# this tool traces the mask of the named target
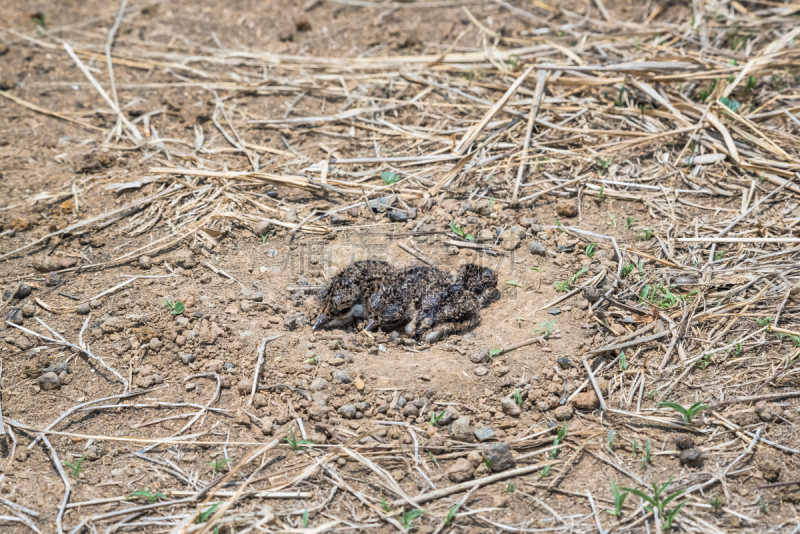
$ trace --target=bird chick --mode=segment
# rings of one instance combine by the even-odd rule
[[[429,293],[439,291],[450,284],[451,280],[448,274],[434,267],[423,265],[416,265],[405,269],[401,271],[396,281],[376,292],[369,301],[367,307],[368,322],[365,329],[369,331],[376,331],[379,327],[393,328],[409,321],[419,306],[423,298]]]
[[[423,299],[415,320],[414,335],[415,339],[433,343],[452,333],[459,333],[467,330],[480,323],[480,299],[472,292],[457,283],[449,286],[445,289],[429,295]]]
[[[394,268],[386,262],[377,260],[366,260],[353,263],[329,280],[317,295],[317,301],[319,308],[319,314],[313,326],[314,331],[324,326],[330,328],[339,328],[347,325],[356,319],[366,317],[365,304],[372,296],[397,275]]]
[[[474,264],[465,264],[460,267],[456,275],[456,284],[460,284],[464,289],[474,294],[478,299],[482,307],[487,305],[500,297],[497,289],[498,275],[492,269]]]

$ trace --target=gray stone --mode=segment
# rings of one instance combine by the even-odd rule
[[[453,466],[448,472],[448,477],[451,482],[456,483],[462,483],[473,479],[475,475],[475,471],[473,465],[465,458],[459,458]]]
[[[118,332],[122,330],[124,326],[122,320],[116,317],[112,317],[103,322],[101,326],[102,332],[105,334],[109,334]]]
[[[475,430],[474,435],[478,441],[484,441],[495,438],[496,436],[494,432],[490,426],[486,425],[482,427]]]
[[[292,318],[288,318],[284,320],[284,328],[290,331],[296,330],[297,326],[297,318],[293,317]]]
[[[419,408],[413,404],[409,402],[403,409],[403,415],[406,416],[418,417],[419,415]]]
[[[700,450],[696,448],[692,448],[681,451],[679,458],[680,464],[689,467],[700,467],[703,462],[703,456]]]
[[[559,366],[563,369],[570,369],[574,366],[573,365],[571,361],[568,357],[561,357],[556,360],[556,361]]]
[[[337,412],[345,419],[353,419],[356,417],[357,411],[355,404],[348,404],[339,408]]]
[[[86,456],[88,460],[93,461],[98,460],[102,458],[103,452],[101,448],[96,444],[91,444],[86,450]]]
[[[392,222],[405,223],[408,221],[408,216],[407,212],[403,211],[389,211],[387,215],[388,219]]]
[[[510,447],[508,443],[504,442],[488,444],[485,449],[486,464],[493,473],[502,472],[516,467],[516,462]]]
[[[252,224],[251,229],[256,236],[261,237],[269,233],[271,228],[270,221],[263,220]]]
[[[193,362],[195,361],[195,357],[192,353],[188,353],[181,356],[181,359],[184,364],[188,364]]]
[[[32,287],[26,283],[21,283],[14,296],[14,297],[18,299],[22,299],[26,298],[31,295],[32,291]]]
[[[560,315],[562,312],[560,308],[552,308],[548,310],[548,314],[553,315]]]
[[[474,370],[474,374],[478,376],[483,376],[487,375],[489,371],[488,370],[485,366],[479,366]]]
[[[12,307],[6,315],[5,320],[13,324],[20,326],[23,324],[23,317],[22,310],[17,307]]]
[[[150,340],[149,345],[150,349],[154,351],[155,352],[157,352],[163,348],[164,344],[159,338],[155,337]]]
[[[485,363],[490,360],[489,349],[483,348],[477,353],[473,353],[470,357],[470,361],[477,364],[480,363]]]
[[[328,384],[328,381],[321,377],[316,377],[312,382],[309,387],[312,391],[320,391],[326,388]]]
[[[59,378],[57,374],[53,372],[45,373],[38,378],[38,384],[41,389],[45,391],[55,390],[60,388],[61,384]]]
[[[141,256],[138,261],[138,265],[140,269],[146,270],[150,269],[152,265],[152,261],[150,257],[145,255],[146,256]]]
[[[532,254],[537,255],[544,257],[546,254],[546,249],[544,245],[538,241],[534,241],[531,245],[530,249]]]
[[[344,370],[335,370],[331,375],[332,380],[334,384],[348,384],[352,382],[352,380],[348,372]]]
[[[470,417],[463,416],[457,419],[451,424],[450,433],[452,438],[457,441],[467,442],[471,443],[475,441],[474,429],[472,426]]]
[[[76,311],[78,315],[88,315],[91,311],[91,309],[88,303],[82,303],[77,306]]]
[[[29,302],[23,306],[22,311],[24,317],[32,317],[36,315],[37,309],[37,307],[33,304]]]
[[[521,409],[513,399],[509,397],[504,397],[501,401],[501,408],[503,412],[507,415],[514,417],[519,416],[521,412]]]
[[[242,288],[241,293],[243,299],[256,302],[262,302],[263,298],[263,293],[261,290],[257,289],[246,288]]]

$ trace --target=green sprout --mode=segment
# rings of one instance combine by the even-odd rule
[[[521,407],[524,401],[523,402],[522,394],[520,389],[517,389],[513,395],[513,399],[516,405],[520,407]]]
[[[566,435],[567,429],[566,421],[564,422],[561,428],[557,431],[557,436],[553,443],[553,446],[556,447],[563,441]],[[551,465],[550,463],[544,467],[542,472],[538,476],[540,478],[544,478],[548,475]],[[559,448],[554,448],[551,453],[551,456],[554,461],[557,457],[559,452]]]
[[[651,463],[651,440],[648,438],[645,445],[644,453],[641,460],[641,465],[642,469],[646,469],[647,465]]]
[[[168,299],[165,299],[166,305],[173,315],[179,315],[183,314],[185,310],[185,306],[183,302],[179,301],[175,301],[174,304],[170,303]]]
[[[746,90],[747,93],[753,92],[752,91],[756,86],[758,81],[756,76],[751,75],[748,78],[745,90]]]
[[[654,237],[655,233],[652,229],[643,229],[643,233],[639,236],[641,240],[646,241],[650,240]]]
[[[692,424],[694,417],[698,415],[702,411],[709,406],[702,401],[699,401],[688,407],[684,407],[676,403],[668,402],[661,402],[656,405],[659,407],[664,406],[672,409],[679,413],[686,424]]]
[[[462,228],[455,225],[453,220],[450,220],[450,226],[451,230],[457,235],[469,241],[474,241],[474,237],[471,235],[466,233]]]
[[[196,524],[201,524],[206,522],[213,514],[216,510],[222,503],[216,503],[210,507],[206,510],[201,512],[195,521]]]
[[[306,445],[313,444],[313,442],[308,440],[302,439],[298,439],[294,434],[293,430],[290,430],[290,436],[284,439],[290,446],[293,450],[298,451],[303,451],[302,445]]]
[[[413,521],[424,514],[426,510],[421,509],[405,510],[404,508],[399,517],[401,522],[402,527],[405,532],[410,532],[414,527]]]
[[[762,328],[766,327],[770,325],[774,319],[773,317],[766,317],[764,318],[755,318],[756,321],[758,325]]]
[[[556,292],[568,292],[569,290],[569,281],[554,281],[554,288]]]
[[[381,178],[385,184],[390,185],[396,183],[400,178],[398,174],[394,172],[388,171],[383,171],[381,174]]]
[[[714,353],[703,354],[701,359],[696,362],[695,367],[702,369],[706,369],[712,362],[712,358],[716,355]]]
[[[446,410],[442,410],[437,416],[434,411],[431,411],[431,413],[430,422],[431,426],[436,426],[441,419],[442,419],[446,412]]]
[[[716,495],[710,499],[709,502],[713,508],[718,515],[721,511],[723,504],[724,504],[722,500],[719,495]]]
[[[381,502],[381,507],[383,510],[383,511],[387,513],[391,511],[393,509],[392,508],[391,504],[386,502],[385,499],[382,499]]]
[[[601,168],[600,169],[599,175],[602,176],[606,174],[607,170],[612,163],[614,161],[610,159],[607,160],[598,160],[598,162]],[[601,189],[601,193],[599,198],[602,198],[602,187]]]
[[[84,471],[81,466],[87,456],[85,454],[73,462],[69,462],[61,461],[62,466],[66,467],[69,471],[70,476],[74,479],[78,479],[82,471]]]
[[[613,451],[614,442],[615,434],[613,429],[609,429],[609,432],[607,440],[607,447],[609,451]]]
[[[128,496],[128,498],[134,498],[141,497],[145,499],[145,501],[151,504],[155,503],[159,500],[162,500],[168,498],[163,493],[157,492],[151,492],[147,490],[140,490],[132,492]]]
[[[593,242],[592,242],[587,245],[587,246],[585,250],[585,255],[589,258],[591,258],[596,254],[597,244]]]
[[[630,230],[631,228],[635,223],[635,218],[631,217],[626,217],[626,229]]]
[[[617,487],[613,479],[610,482],[614,499],[614,510],[606,510],[608,513],[618,519],[619,519],[622,514],[622,512],[625,500],[629,493],[627,491],[621,494]]]
[[[508,482],[505,487],[506,491],[510,493],[513,493],[516,489],[516,484],[513,482]]]
[[[450,526],[455,517],[457,512],[461,505],[457,503],[452,506],[449,510],[444,523],[445,526]]]
[[[625,352],[621,350],[620,355],[619,368],[623,371],[627,370],[628,366],[626,359]]]
[[[550,336],[552,332],[554,324],[557,321],[553,320],[543,322],[539,329],[534,330],[535,333],[540,333],[542,337],[546,338]]]
[[[270,232],[268,231],[267,233],[260,236],[260,238],[262,241],[262,243],[266,242],[266,241],[270,236]]]
[[[225,467],[232,459],[225,458],[220,460],[207,463],[205,465],[213,468],[215,473],[222,471]]]
[[[302,518],[302,526],[303,528],[307,528],[308,524],[309,514],[307,509],[303,511]]]
[[[762,514],[767,515],[769,512],[769,508],[766,502],[764,501],[763,496],[759,496],[758,503]]]
[[[624,264],[622,268],[622,279],[624,279],[628,277],[635,267],[634,264]]]
[[[662,530],[670,530],[676,516],[680,510],[689,500],[682,501],[669,511],[666,507],[674,500],[685,492],[685,490],[680,490],[675,492],[668,496],[663,497],[667,488],[671,485],[673,479],[671,477],[669,481],[660,487],[655,483],[651,483],[653,491],[651,496],[638,489],[634,488],[622,488],[625,490],[641,498],[649,504],[644,508],[648,512],[655,512],[662,520]]]

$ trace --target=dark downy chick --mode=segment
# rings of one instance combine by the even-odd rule
[[[448,274],[434,267],[422,265],[405,268],[399,275],[397,280],[375,293],[369,301],[367,308],[368,322],[365,329],[369,331],[376,331],[379,327],[393,328],[410,320],[419,306],[423,298],[428,294],[439,291],[450,284],[451,280]]]
[[[355,262],[330,279],[317,295],[317,301],[319,308],[319,315],[313,326],[313,331],[323,327],[336,328],[345,326],[356,319],[366,317],[365,304],[376,292],[396,277],[396,270],[386,262],[377,260],[366,260]]]
[[[478,297],[471,291],[467,290],[459,284],[453,284],[445,289],[429,295],[423,300],[415,321],[414,335],[415,339],[433,343],[452,333],[459,333],[467,330],[480,323],[480,311],[481,305]]]
[[[481,306],[485,306],[497,299],[500,295],[497,289],[498,275],[492,269],[474,264],[465,264],[460,267],[456,275],[456,284],[460,284],[464,289],[474,294],[478,299]]]

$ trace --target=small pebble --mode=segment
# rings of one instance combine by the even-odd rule
[[[50,272],[45,275],[45,285],[48,287],[53,287],[58,285],[61,283],[62,279],[61,275],[55,272]]]
[[[60,388],[61,384],[58,376],[53,372],[45,373],[38,378],[38,384],[41,389],[45,391],[55,390]]]
[[[77,306],[76,310],[77,314],[82,315],[88,315],[91,311],[91,309],[88,303],[82,303]]]
[[[679,458],[680,464],[689,467],[698,467],[702,465],[703,461],[703,456],[700,450],[696,448],[692,448],[681,451]]]
[[[152,262],[151,257],[144,255],[146,256],[141,256],[138,261],[138,266],[142,269],[147,270],[151,268],[152,264]]]
[[[195,361],[195,357],[193,354],[189,353],[187,354],[182,354],[181,359],[185,365],[193,362]]]
[[[561,309],[557,308],[552,308],[548,310],[548,314],[553,315],[559,315],[562,313]]]
[[[22,283],[17,290],[14,297],[18,299],[23,299],[29,297],[32,292],[32,287],[26,283]]]
[[[488,374],[489,370],[484,366],[479,366],[474,370],[474,374],[478,376],[484,376]]]

